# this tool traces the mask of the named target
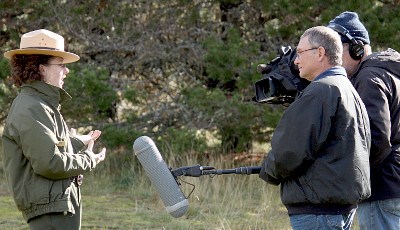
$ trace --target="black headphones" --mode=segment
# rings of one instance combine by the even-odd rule
[[[355,60],[361,60],[364,55],[364,44],[360,41],[357,40],[353,37],[352,37],[347,29],[340,25],[332,23],[331,23],[327,26],[330,28],[334,30],[340,34],[347,37],[350,41],[349,52],[350,56]]]

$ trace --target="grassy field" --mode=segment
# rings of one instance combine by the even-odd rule
[[[96,184],[89,184],[83,185],[83,224],[82,229],[290,229],[285,208],[280,204],[279,195],[277,187],[266,186],[257,176],[227,175],[222,176],[188,179],[189,182],[195,184],[196,188],[189,198],[189,210],[182,218],[173,218],[166,212],[164,206],[155,190],[145,178],[127,190],[119,191],[109,191]],[[27,227],[20,214],[17,210],[11,197],[3,186],[0,196],[0,229],[26,229]],[[97,181],[103,178],[96,178]]]
[[[219,229],[223,230],[236,229],[290,229],[289,219],[279,197],[279,188],[274,186],[268,186],[255,175],[234,175],[204,176],[196,178],[188,177],[180,177],[185,181],[194,185],[195,189],[189,198],[189,211],[182,217],[176,219],[167,213],[164,206],[155,189],[139,166],[133,166],[117,179],[111,176],[109,172],[94,172],[85,176],[82,188],[83,198],[83,214],[82,229],[169,229],[173,230],[180,229]],[[28,226],[17,209],[7,187],[2,170],[2,163],[0,157],[0,229],[27,229]],[[228,168],[230,164],[220,159],[206,163],[219,169]],[[182,182],[182,190],[187,195],[192,191],[192,186]],[[187,165],[193,165],[199,162],[192,162],[189,158],[176,167]],[[231,166],[238,167],[243,165]]]
[[[94,171],[84,177],[84,182],[82,186],[83,202],[83,212],[82,229],[125,229],[196,230],[208,229],[217,230],[281,230],[290,229],[289,219],[285,208],[281,203],[279,196],[279,187],[268,185],[258,178],[258,175],[232,175],[204,176],[196,178],[190,177],[179,177],[185,181],[196,186],[189,198],[189,210],[183,217],[175,218],[168,214],[160,198],[139,164],[132,164],[118,177],[112,176],[112,169]],[[8,189],[4,176],[0,156],[0,229],[29,229],[16,207]],[[200,164],[213,166],[219,169],[224,169],[250,165],[232,162],[223,158],[211,160],[207,162],[196,162],[188,157],[178,164],[171,161],[167,164],[174,168],[189,165]],[[188,195],[193,187],[182,181],[182,192]]]

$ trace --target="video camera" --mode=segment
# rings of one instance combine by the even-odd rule
[[[262,79],[261,79],[255,83],[255,96],[252,100],[260,103],[279,104],[288,105],[294,101],[299,93],[310,83],[309,81],[300,77],[298,69],[294,62],[296,55],[296,50],[294,50],[289,46],[286,47],[282,46],[280,50],[281,51],[280,55],[267,64],[258,64],[257,71],[262,75]]]

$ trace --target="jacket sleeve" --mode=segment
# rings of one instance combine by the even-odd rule
[[[331,117],[332,109],[317,96],[309,94],[300,98],[290,105],[281,120],[273,134],[271,143],[272,148],[262,163],[262,168],[260,172],[260,178],[271,184],[277,185],[297,174],[306,171],[315,158],[316,154],[327,137],[331,126]]]
[[[390,89],[388,87],[379,76],[379,73],[372,71],[371,68],[366,67],[357,74],[357,79],[354,85],[366,107],[370,122],[371,134],[371,152],[370,159],[371,165],[375,165],[381,162],[390,154],[391,150],[390,138],[391,136],[391,124],[390,111],[388,97],[391,93]]]
[[[24,155],[33,169],[35,173],[53,180],[66,178],[78,175],[90,170],[96,166],[95,157],[93,153],[85,151],[78,154],[73,154],[72,151],[66,151],[66,147],[59,147],[60,143],[54,131],[56,126],[56,124],[51,115],[43,105],[33,105],[24,111],[20,111],[13,117],[12,124],[13,128],[18,135],[18,138]],[[67,143],[69,141],[65,139],[63,143]]]
[[[82,151],[85,146],[83,142],[77,138],[75,137],[70,137],[70,139],[73,149],[74,153],[78,153]]]

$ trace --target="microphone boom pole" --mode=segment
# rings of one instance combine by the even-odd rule
[[[184,166],[173,170],[167,166],[155,144],[151,138],[146,136],[138,137],[133,144],[133,150],[144,170],[151,182],[155,187],[163,202],[168,213],[172,216],[176,218],[183,216],[187,212],[189,203],[187,198],[180,188],[181,183],[177,180],[179,176],[184,176],[199,177],[205,175],[239,174],[246,175],[255,174],[259,174],[261,167],[253,166],[249,166],[230,169],[216,169],[211,166],[202,166],[198,165],[188,166]],[[193,186],[193,190],[189,195],[194,191],[194,185],[187,183]]]
[[[183,176],[198,177],[205,175],[213,175],[234,174],[248,175],[255,174],[259,174],[262,167],[258,166],[246,166],[237,168],[229,169],[215,169],[215,168],[211,166],[206,166],[194,165],[192,166],[186,166],[178,168],[174,170],[171,170],[173,176],[176,178],[179,176]]]

